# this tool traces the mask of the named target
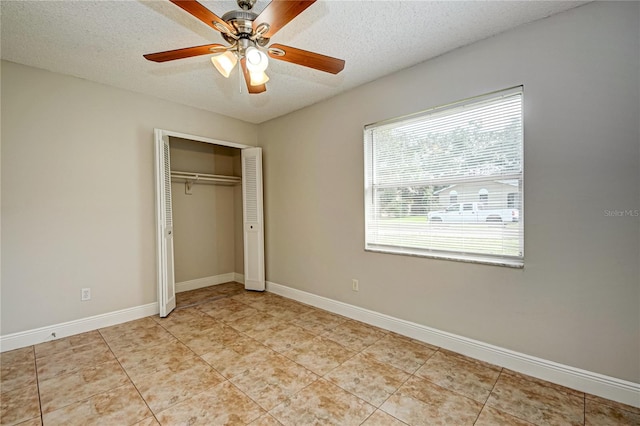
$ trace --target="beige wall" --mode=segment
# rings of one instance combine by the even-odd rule
[[[7,334],[156,302],[154,183],[153,178],[153,128],[159,128],[256,146],[256,125],[76,78],[2,61],[2,88],[1,170],[2,176],[2,230],[1,335]],[[92,288],[92,301],[80,302],[80,290],[83,286]]]
[[[639,3],[593,3],[474,44],[358,88],[334,98],[260,125],[259,144],[264,150],[264,161],[267,280],[541,358],[640,383],[640,217],[607,217],[606,210],[640,209],[640,87]],[[525,87],[525,266],[522,270],[457,262],[364,252],[363,169],[363,125],[521,84]],[[351,278],[360,279],[360,292],[351,292]]]
[[[175,276],[176,283],[235,272],[236,266],[236,244],[242,245],[242,234],[236,242],[236,221],[242,222],[242,210],[236,208],[235,197],[239,194],[234,186],[218,185],[207,183],[194,183],[191,187],[191,194],[185,194],[185,182],[172,182],[172,193]],[[234,164],[240,157],[240,149],[226,147],[176,138],[170,138],[171,169],[175,171],[204,173],[222,175],[234,175]]]

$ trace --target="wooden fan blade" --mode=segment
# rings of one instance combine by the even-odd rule
[[[334,74],[341,72],[344,68],[345,64],[344,60],[331,57],[308,51],[287,46],[279,44],[272,44],[269,48],[268,54],[271,58],[288,62],[308,67],[322,71]],[[271,49],[277,49],[282,51],[285,55],[279,55],[272,52]]]
[[[253,28],[255,31],[261,23],[266,23],[270,25],[269,31],[264,34],[263,37],[268,38],[272,37],[273,35],[307,8],[313,4],[316,0],[305,0],[301,1],[283,0],[272,0],[256,19],[253,23]]]
[[[265,84],[253,86],[250,83],[250,75],[248,70],[246,66],[246,59],[242,58],[240,61],[248,91],[251,94],[256,94],[261,93],[266,91],[266,86]]]
[[[179,59],[202,55],[215,53],[209,49],[216,47],[220,47],[224,48],[225,46],[218,44],[209,44],[205,45],[192,47],[160,52],[143,55],[145,59],[156,62],[164,62]]]
[[[227,27],[233,33],[233,29],[228,24],[215,14],[198,2],[194,0],[168,0],[170,1],[215,30],[219,31],[213,23],[216,22]]]

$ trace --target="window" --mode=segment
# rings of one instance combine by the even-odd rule
[[[507,197],[507,207],[510,208],[520,208],[519,205],[519,194],[517,193],[509,193]]]
[[[523,265],[524,230],[523,221],[523,89],[518,87],[412,115],[366,126],[364,130],[365,158],[365,250],[433,257],[519,267]]]

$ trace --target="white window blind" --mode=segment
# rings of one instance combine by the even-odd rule
[[[366,126],[364,131],[365,149],[365,198],[366,250],[428,256],[520,267],[523,263],[523,89],[518,87],[409,116]]]

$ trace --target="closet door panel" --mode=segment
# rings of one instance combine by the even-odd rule
[[[263,204],[262,169],[262,148],[247,148],[242,150],[242,173],[243,207],[244,245],[244,273],[245,289],[250,290],[265,291],[264,254]]]
[[[156,210],[158,214],[157,225],[157,271],[159,312],[161,317],[165,317],[176,307],[173,242],[173,229],[171,195],[171,179],[169,145],[168,137],[156,130],[155,137]]]

